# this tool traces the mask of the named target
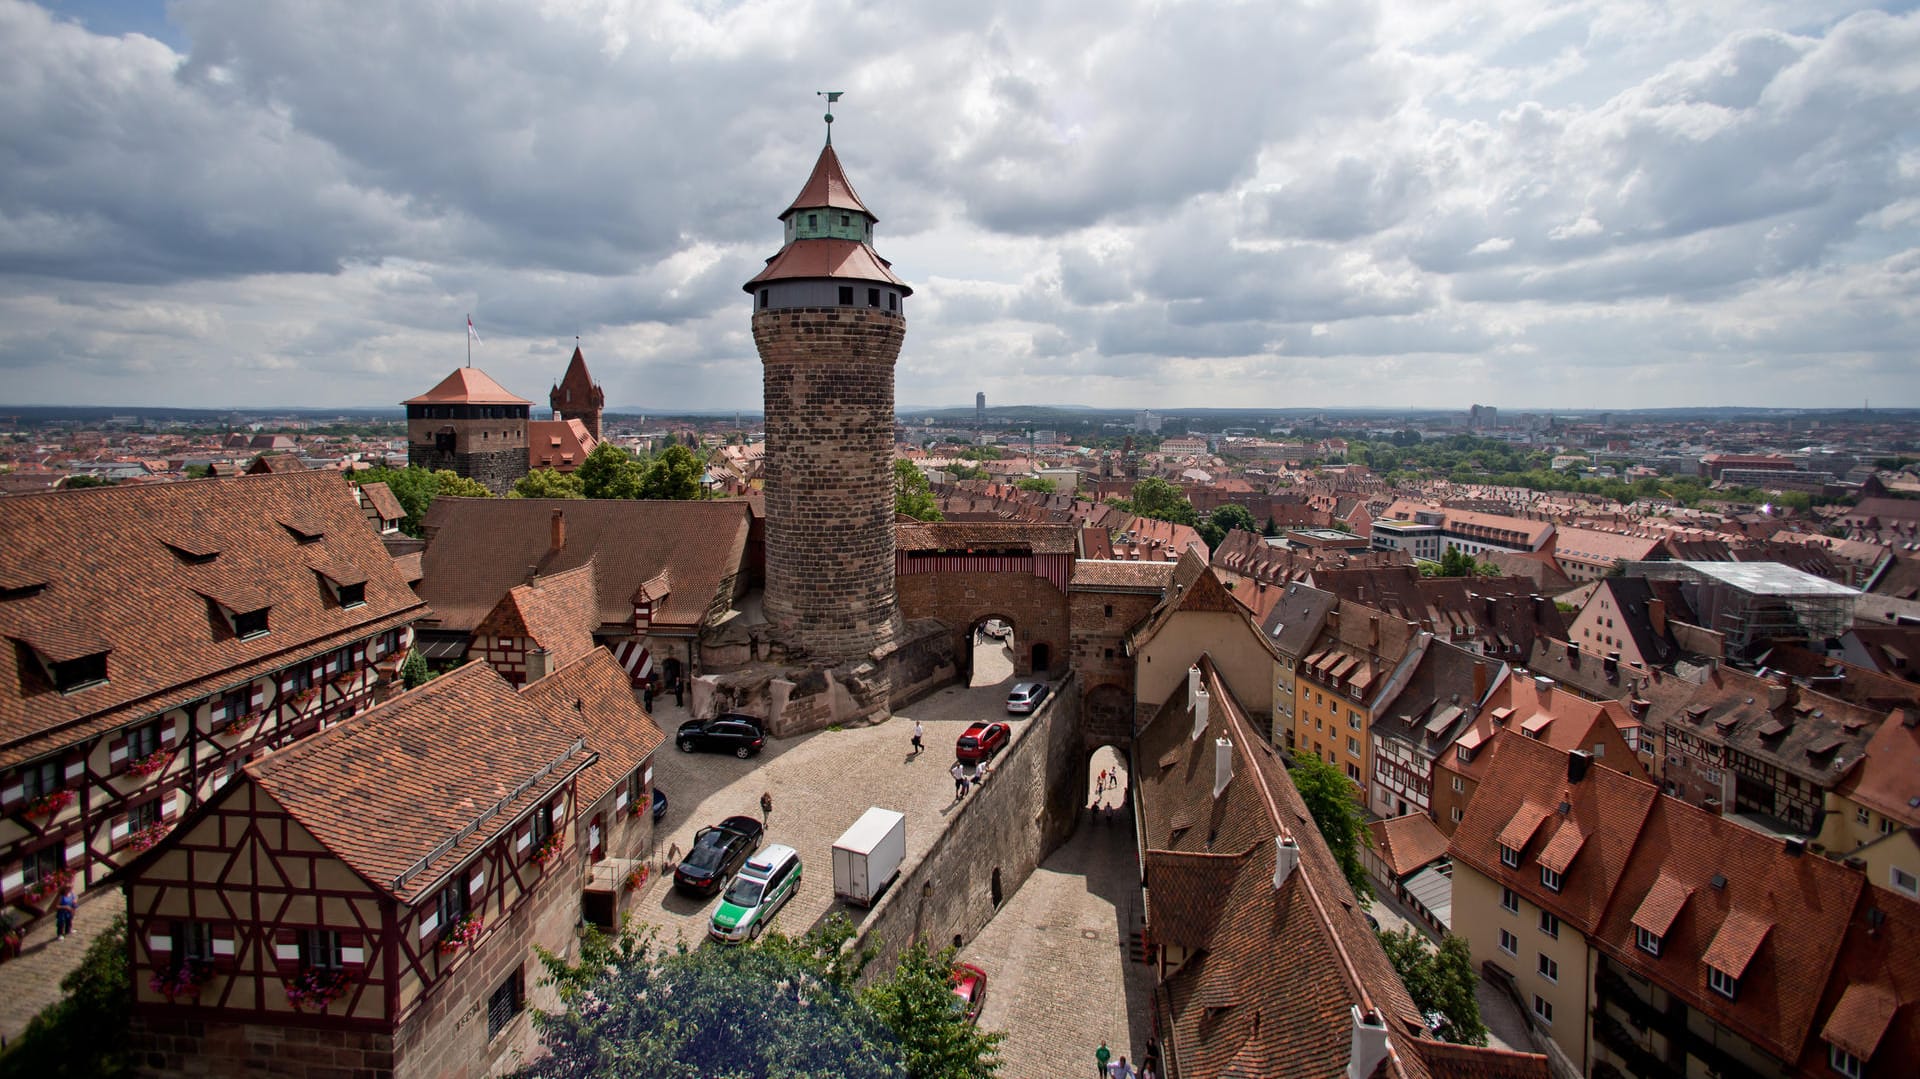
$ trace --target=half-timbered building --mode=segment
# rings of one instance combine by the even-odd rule
[[[307,740],[256,761],[124,873],[134,991],[134,1039],[148,1075],[243,1074],[461,1077],[503,1074],[524,1064],[536,1048],[525,1008],[546,1006],[534,946],[569,954],[590,865],[639,865],[651,839],[647,781],[650,755],[662,740],[609,652],[595,650],[519,693],[484,663],[474,662]]]
[[[0,750],[0,900],[31,919],[40,919],[69,885],[80,895],[164,835],[178,818],[232,780],[245,761],[371,706],[391,682],[424,606],[402,580],[343,477],[335,471],[300,471],[161,485],[88,489],[0,499]]]

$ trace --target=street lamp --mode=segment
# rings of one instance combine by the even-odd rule
[[[1103,1041],[1095,1051],[1096,1067],[1098,1079],[1107,1079],[1108,1075],[1107,1065],[1112,1053]]]

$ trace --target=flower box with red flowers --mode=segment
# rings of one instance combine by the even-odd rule
[[[531,857],[534,862],[543,869],[558,859],[562,851],[561,837],[559,832],[553,832],[540,845],[533,850]]]
[[[53,901],[63,893],[73,880],[73,874],[69,871],[62,869],[43,874],[36,882],[25,889],[24,896],[28,902],[37,905]]]
[[[649,877],[649,867],[643,864],[629,871],[626,880],[626,884],[629,890],[637,891],[644,887]]]
[[[169,833],[169,826],[163,822],[155,822],[133,833],[129,839],[129,845],[136,852],[144,852],[159,842]]]
[[[286,992],[288,1001],[298,1010],[313,1009],[322,1012],[344,992],[347,986],[347,976],[342,972],[305,968],[288,981]]]
[[[28,817],[45,817],[50,819],[73,802],[75,797],[74,792],[70,789],[59,789],[47,793],[33,800],[25,810]]]
[[[444,929],[438,940],[438,951],[443,954],[452,954],[472,944],[480,938],[484,929],[483,919],[477,915],[469,915]]]
[[[193,960],[184,960],[176,967],[156,972],[149,980],[150,989],[164,996],[170,1001],[191,1001],[197,999],[203,986],[211,976],[211,970],[207,965]]]
[[[173,753],[169,750],[160,750],[135,760],[128,765],[129,774],[142,777],[154,775],[164,770],[173,759]]]

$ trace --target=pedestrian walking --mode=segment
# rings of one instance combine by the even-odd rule
[[[676,707],[684,707],[685,675],[676,675],[672,681],[672,690],[675,697]]]
[[[1136,1079],[1136,1074],[1133,1068],[1128,1064],[1127,1057],[1123,1054],[1113,1064],[1109,1065],[1109,1075],[1114,1079]]]
[[[922,724],[919,720],[914,720],[912,738],[913,756],[918,757],[924,750],[923,738],[924,730]]]
[[[770,815],[773,810],[773,800],[770,792],[763,792],[760,799],[760,805],[763,816],[763,825],[770,821]]]
[[[965,796],[969,786],[964,769],[961,763],[957,759],[950,769],[950,774],[954,780],[956,785],[955,801],[957,802]]]
[[[1156,1079],[1156,1074],[1150,1061],[1143,1061],[1137,1071],[1138,1079]]]
[[[645,685],[643,691],[643,706],[648,712],[652,711],[654,705],[655,693],[652,681],[650,679]]]
[[[1096,782],[1096,792],[1103,792],[1106,788],[1107,777],[1108,773],[1103,769],[1098,775]]]
[[[74,916],[77,909],[77,900],[71,888],[66,887],[56,903],[56,939],[63,939],[71,934]]]

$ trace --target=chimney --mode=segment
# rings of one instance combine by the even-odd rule
[[[1554,686],[1554,680],[1546,676],[1537,676],[1533,679],[1537,697],[1543,707],[1550,703],[1552,691]]]
[[[1189,708],[1194,707],[1201,691],[1201,669],[1196,665],[1192,665],[1187,672],[1187,684],[1189,700]]]
[[[1283,886],[1297,865],[1299,858],[1299,850],[1293,837],[1289,835],[1275,836],[1276,848],[1276,861],[1273,880],[1273,885],[1276,890]]]
[[[530,586],[536,583],[538,575],[538,567],[535,563],[527,566],[525,578],[525,583]]]
[[[1664,600],[1652,598],[1648,602],[1647,607],[1648,619],[1654,634],[1665,637],[1667,631],[1666,610]]]
[[[1580,783],[1587,773],[1591,762],[1591,755],[1586,750],[1574,750],[1568,754],[1567,775],[1569,783]]]
[[[1326,617],[1326,626],[1329,634],[1337,637],[1340,623],[1339,612],[1337,608],[1329,611]]]
[[[556,553],[564,550],[565,540],[565,529],[564,514],[562,510],[557,509],[552,512],[550,530],[550,550]]]
[[[1577,671],[1580,667],[1582,651],[1575,645],[1568,642],[1566,650],[1566,658],[1568,666]]]
[[[1784,839],[1784,851],[1787,856],[1797,858],[1803,856],[1807,847],[1807,840],[1802,837],[1789,836]]]
[[[530,684],[544,678],[548,672],[550,653],[536,644],[528,649],[525,660],[526,674],[526,683]]]
[[[1210,696],[1204,689],[1198,689],[1196,693],[1194,707],[1194,724],[1189,740],[1198,740],[1206,730],[1208,723]]]
[[[1232,759],[1233,743],[1223,736],[1215,741],[1216,757],[1216,774],[1213,787],[1213,796],[1216,800],[1226,788],[1233,777],[1233,764]]]
[[[1790,677],[1783,673],[1776,673],[1769,681],[1767,689],[1768,702],[1767,707],[1769,711],[1776,711],[1785,706],[1789,700],[1791,684]]]
[[[1391,1052],[1387,1025],[1378,1011],[1370,1010],[1363,1014],[1357,1006],[1350,1006],[1352,1025],[1349,1063],[1346,1070],[1347,1079],[1369,1079]]]
[[[1370,648],[1377,651],[1380,644],[1380,618],[1378,613],[1370,613],[1369,618],[1369,642]]]
[[[1477,706],[1486,696],[1488,680],[1488,674],[1487,665],[1483,662],[1476,662],[1474,666],[1473,683],[1473,695],[1472,702]]]

